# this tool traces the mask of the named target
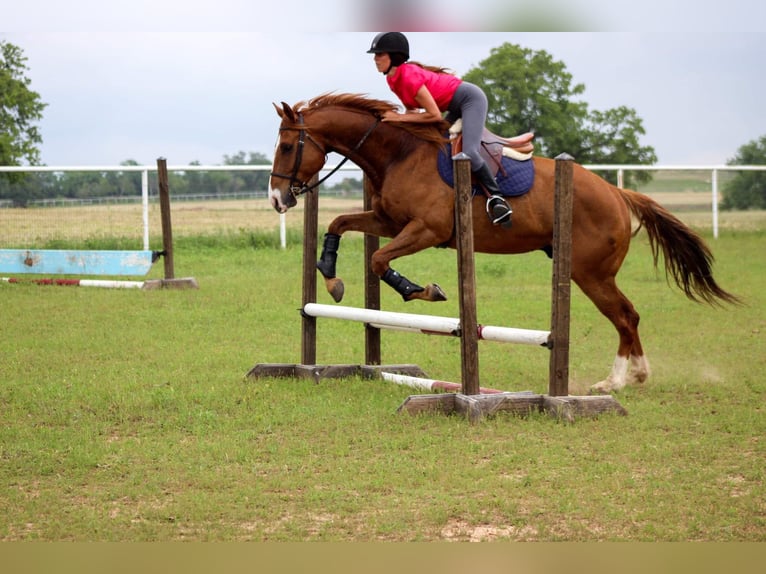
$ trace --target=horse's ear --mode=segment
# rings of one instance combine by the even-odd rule
[[[274,103],[273,104],[279,116],[284,119],[287,118],[291,122],[295,122],[295,116],[294,112],[290,106],[286,102],[281,102],[282,106],[281,108]]]

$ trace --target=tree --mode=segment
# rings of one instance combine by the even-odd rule
[[[42,120],[42,111],[47,105],[40,100],[40,95],[29,88],[31,82],[25,75],[27,70],[26,60],[21,49],[7,41],[0,41],[0,165],[19,165],[24,160],[33,165],[39,162],[39,151],[37,146],[43,141],[35,122]],[[30,197],[36,193],[38,186],[31,183],[24,184],[26,176],[20,173],[0,173],[0,198],[11,198],[15,205],[23,206]]]
[[[766,171],[743,171],[737,173],[735,177],[725,185],[723,192],[724,197],[720,207],[725,210],[748,209],[766,209]],[[740,147],[735,157],[727,162],[727,165],[766,165],[766,134],[757,140],[753,140]]]
[[[5,41],[0,41],[0,162],[4,165],[18,165],[23,159],[33,165],[39,162],[39,152],[37,145],[43,142],[35,122],[42,120],[42,111],[47,105],[40,100],[40,95],[29,88],[31,81],[24,75],[27,70],[26,60],[21,49],[14,45]]]
[[[534,131],[540,155],[553,156],[572,149],[579,120],[586,114],[586,104],[572,100],[584,91],[584,84],[572,85],[572,76],[566,71],[563,63],[555,62],[551,56],[543,51],[535,51],[505,42],[501,47],[492,49],[488,58],[464,75],[464,79],[482,87],[487,95],[489,106],[487,125],[493,132],[508,136],[527,131]]]
[[[652,147],[639,145],[638,137],[645,134],[642,122],[633,109],[623,106],[603,112],[595,111],[589,113],[580,133],[581,148],[577,151],[575,156],[580,163],[605,164],[656,164],[657,158]],[[651,180],[651,175],[648,171],[629,172],[628,182],[646,183]],[[616,172],[607,170],[598,172],[604,178],[616,184]]]
[[[566,151],[580,163],[623,163],[646,164],[656,162],[656,156],[652,147],[639,145],[638,138],[645,133],[642,122],[634,110],[624,106],[603,112],[589,111],[586,103],[578,100],[586,88],[583,84],[575,84],[564,63],[556,61],[546,51],[537,51],[506,43],[491,50],[490,56],[463,76],[465,80],[476,84],[483,88],[488,98],[489,108],[487,128],[500,135],[510,136],[527,131],[535,131],[538,154],[552,158]],[[631,175],[637,180],[649,178],[647,171]],[[614,181],[616,174],[609,172],[602,175]]]
[[[264,189],[268,189],[269,171],[255,171],[253,172],[234,172],[236,182],[232,191],[246,190],[250,191]],[[224,155],[224,165],[271,165],[272,162],[263,154],[258,152],[249,152],[247,155],[243,150],[232,156]]]

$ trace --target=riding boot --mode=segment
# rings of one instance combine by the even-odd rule
[[[490,195],[486,203],[486,207],[487,213],[493,225],[500,225],[504,228],[509,228],[513,225],[511,220],[512,210],[510,206],[502,195],[498,185],[490,170],[488,165],[484,163],[481,168],[473,172],[476,176],[478,181]]]
[[[336,234],[326,233],[324,237],[324,243],[320,259],[316,264],[317,269],[321,272],[324,277],[330,279],[335,278],[336,274],[336,268],[337,252],[341,236]]]

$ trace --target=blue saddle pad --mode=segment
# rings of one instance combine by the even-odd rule
[[[523,195],[530,190],[534,182],[534,163],[531,159],[523,161],[519,161],[506,157],[502,157],[502,167],[496,175],[496,180],[503,196],[510,197]],[[454,169],[451,151],[451,144],[447,144],[446,150],[440,150],[437,161],[439,174],[448,185],[454,186]],[[475,184],[473,190],[474,194],[483,193]]]

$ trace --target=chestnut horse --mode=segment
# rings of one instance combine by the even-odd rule
[[[340,215],[329,224],[318,268],[324,277],[327,288],[337,303],[343,296],[343,282],[334,275],[339,238],[349,230],[392,239],[372,255],[371,270],[408,300],[439,301],[447,298],[437,284],[420,287],[389,267],[392,260],[435,246],[455,247],[454,189],[437,174],[437,154],[446,141],[446,125],[380,121],[384,112],[398,106],[356,94],[326,94],[294,106],[274,104],[282,121],[270,181],[270,202],[280,214],[295,206],[299,195],[316,187],[307,184],[324,166],[329,152],[336,152],[358,165],[369,179],[372,210]],[[650,371],[638,334],[639,315],[614,280],[626,256],[632,235],[631,214],[646,229],[656,264],[661,250],[667,272],[691,300],[712,304],[737,303],[738,298],[719,287],[712,275],[713,255],[703,239],[648,196],[617,187],[575,163],[573,172],[572,279],[616,328],[620,339],[612,369],[606,379],[590,387],[592,392],[607,393],[618,390],[629,384],[645,382]],[[554,160],[536,157],[534,185],[527,194],[509,199],[514,214],[511,229],[493,226],[484,212],[484,198],[474,197],[473,223],[475,251],[499,254],[516,254],[542,249],[550,254],[554,221]]]

